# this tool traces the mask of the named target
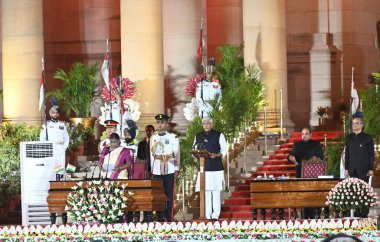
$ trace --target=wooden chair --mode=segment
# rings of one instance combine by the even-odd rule
[[[301,163],[301,177],[304,178],[316,178],[321,175],[327,175],[327,161],[322,160],[317,157],[314,157],[309,160]],[[313,218],[320,218],[321,209],[319,208],[303,208],[301,212],[302,216],[302,218],[306,218],[306,214],[310,214],[310,212],[312,212],[318,216]]]
[[[316,178],[321,175],[327,175],[327,161],[322,160],[317,157],[314,157],[310,159],[310,160],[302,162],[301,167],[301,177],[304,178]]]

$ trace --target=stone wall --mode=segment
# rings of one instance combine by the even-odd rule
[[[308,125],[314,112],[311,97],[313,92],[311,80],[322,83],[326,75],[317,75],[326,72],[325,68],[318,71],[310,55],[314,46],[322,43],[316,43],[319,34],[332,35],[331,43],[326,42],[326,46],[331,52],[330,68],[329,77],[331,81],[331,89],[326,92],[325,99],[331,99],[331,109],[330,116],[339,127],[339,112],[345,107],[347,111],[349,106],[351,75],[352,67],[355,68],[354,80],[359,88],[366,86],[369,74],[380,69],[379,53],[375,46],[376,38],[376,24],[380,19],[380,2],[375,0],[286,0],[288,76],[289,108],[292,120],[296,123],[296,127]],[[312,67],[316,73],[311,73]]]

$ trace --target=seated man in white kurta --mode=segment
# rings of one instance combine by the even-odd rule
[[[213,220],[217,220],[220,215],[221,209],[220,192],[223,190],[225,182],[224,181],[224,176],[223,157],[227,155],[227,145],[226,140],[223,134],[213,129],[213,120],[209,117],[202,119],[203,131],[197,134],[195,139],[194,144],[195,149],[202,150],[207,150],[210,154],[210,158],[205,160],[205,215],[207,219]],[[197,183],[196,187],[196,191],[199,191],[200,184],[198,175]]]

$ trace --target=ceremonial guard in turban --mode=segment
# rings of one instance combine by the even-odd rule
[[[172,221],[173,215],[173,207],[175,183],[175,177],[179,174],[180,164],[180,153],[179,140],[177,136],[167,131],[169,117],[164,114],[160,114],[155,116],[157,123],[157,132],[151,137],[150,142],[150,149],[151,151],[150,156],[151,166],[153,178],[163,179],[165,193],[168,199],[164,213],[164,215],[167,221]]]
[[[212,110],[212,106],[209,102],[215,101],[219,102],[221,98],[221,86],[218,80],[214,80],[212,77],[213,72],[215,68],[213,65],[209,65],[207,66],[206,67],[206,79],[197,84],[196,93],[196,100],[199,107],[199,116],[202,118],[209,117]]]
[[[56,160],[56,166],[61,165],[65,168],[65,152],[68,147],[69,143],[69,136],[64,122],[58,120],[59,116],[59,108],[56,104],[50,108],[49,113],[51,120],[50,120],[43,124],[40,133],[40,141],[49,141],[55,143],[55,151],[54,149]]]

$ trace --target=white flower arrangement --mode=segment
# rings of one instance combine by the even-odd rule
[[[192,121],[198,116],[199,112],[199,107],[197,102],[195,98],[192,98],[190,103],[187,103],[185,107],[183,109],[184,115],[186,120],[190,121],[190,122]]]
[[[99,180],[97,181],[90,181],[86,183],[82,182],[77,183],[77,186],[72,187],[72,192],[68,194],[67,201],[68,204],[65,208],[69,217],[78,222],[91,222],[114,223],[119,222],[124,210],[127,206],[126,203],[129,197],[134,194],[125,191],[126,184],[122,184],[118,181],[107,181]],[[83,227],[77,227],[79,228],[83,231]]]
[[[337,210],[344,211],[350,209],[357,209],[376,206],[379,202],[377,194],[366,182],[360,179],[356,178],[349,178],[340,182],[333,188],[332,188],[327,197],[326,205],[333,207]]]
[[[294,225],[304,227],[299,229],[292,228],[294,222],[288,221],[259,223],[246,221],[229,222],[201,223],[191,222],[181,223],[139,223],[107,224],[65,225],[30,226],[8,226],[0,227],[0,241],[91,241],[95,240],[104,241],[161,241],[194,240],[230,240],[237,239],[253,241],[254,240],[273,240],[286,241],[290,240],[294,241],[309,240],[319,241],[329,236],[341,233],[359,238],[368,241],[380,241],[380,235],[376,225],[377,223],[376,219],[332,220],[325,219],[314,222],[303,221],[303,223],[294,223]],[[343,223],[345,228],[340,228]]]

